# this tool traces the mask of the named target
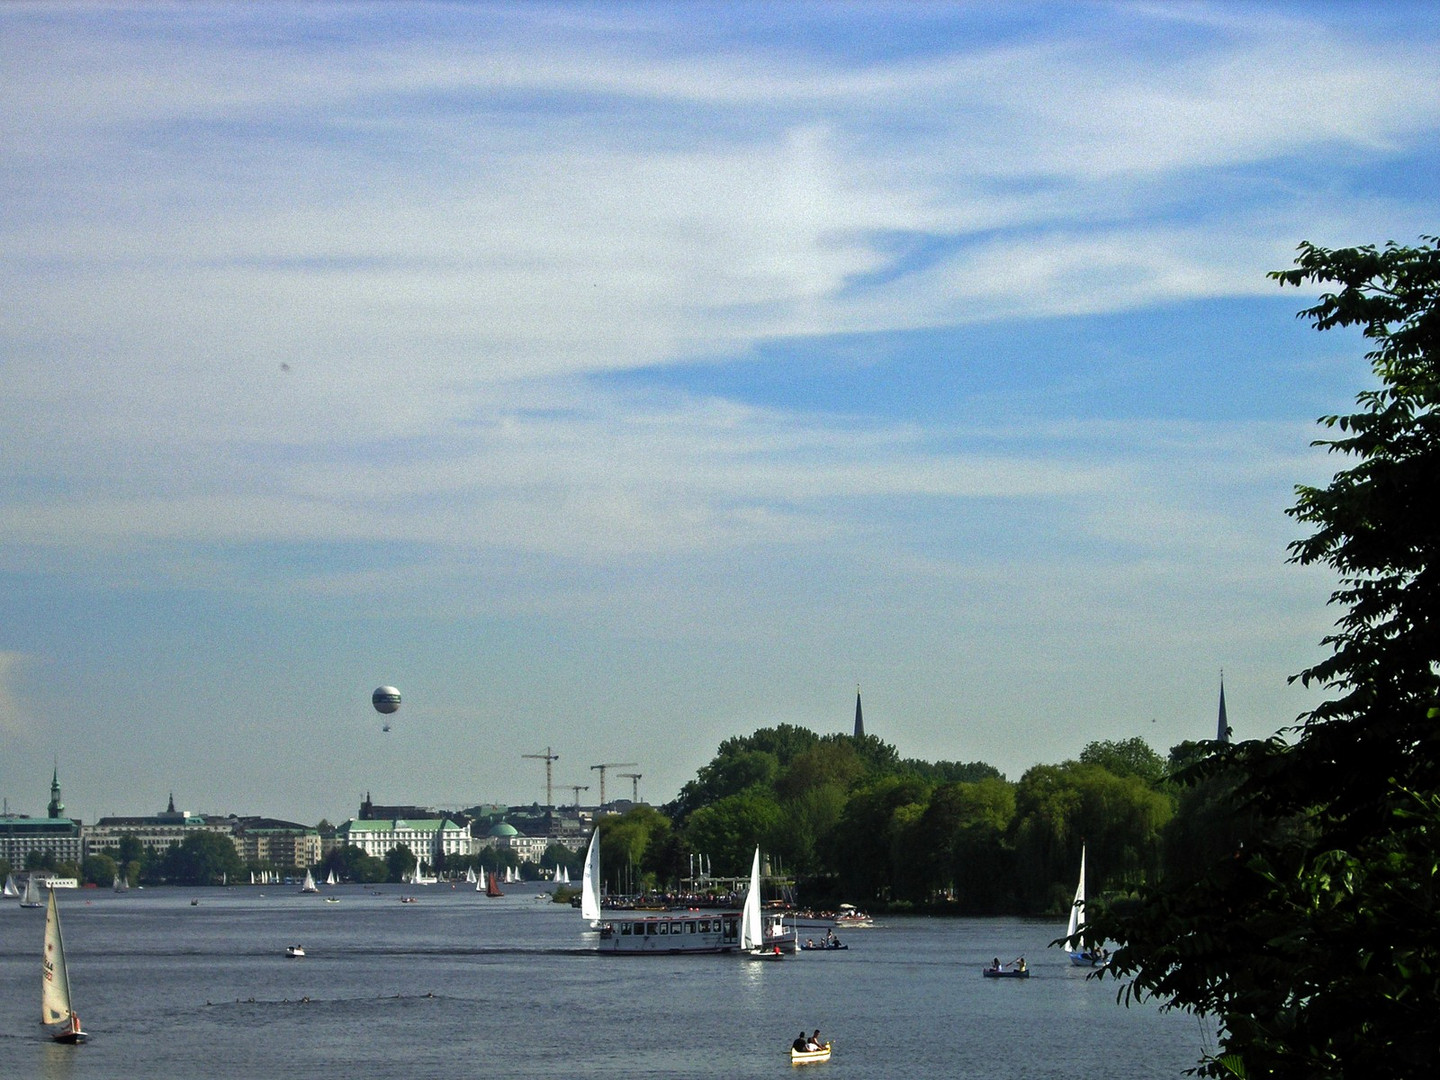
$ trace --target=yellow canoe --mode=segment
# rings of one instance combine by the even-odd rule
[[[812,1051],[798,1051],[792,1047],[790,1051],[791,1064],[795,1066],[822,1063],[828,1061],[831,1055],[831,1043],[827,1042],[821,1049]]]

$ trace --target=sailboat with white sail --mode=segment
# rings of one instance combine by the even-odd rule
[[[50,1027],[63,1024],[64,1028],[50,1033],[57,1042],[76,1044],[84,1041],[88,1035],[82,1030],[80,1019],[73,1008],[55,890],[49,892],[44,941],[42,995],[42,1023]]]
[[[7,874],[3,886],[3,898],[19,899],[20,891],[15,881],[13,874]]]
[[[311,871],[307,868],[302,886],[300,890],[301,894],[313,894],[319,891]]]
[[[795,952],[795,942],[784,935],[783,926],[778,919],[772,919],[768,925],[762,908],[761,893],[761,867],[760,850],[757,845],[753,858],[749,885],[743,900],[740,927],[740,952],[753,958],[780,959],[784,951]]]
[[[599,831],[597,827],[592,833],[582,871],[581,908],[582,918],[593,928],[597,928],[601,919],[599,847]]]
[[[36,873],[32,872],[28,875],[25,888],[21,895],[20,904],[22,908],[38,909],[43,905]]]
[[[1086,882],[1086,850],[1082,843],[1079,878],[1067,925],[1066,948],[1072,964],[1083,967],[1103,967],[1109,962],[1108,953],[1099,947],[1088,948],[1078,939],[1085,926]]]

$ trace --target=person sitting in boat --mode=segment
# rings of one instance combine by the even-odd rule
[[[1016,963],[1017,970],[1023,972],[1027,970],[1026,960],[1021,956]]]
[[[809,1049],[807,1036],[802,1030],[792,1044],[792,1048],[798,1052],[805,1052]]]
[[[1001,968],[1001,963],[998,957],[992,958],[991,970],[998,972]]]
[[[807,938],[806,949],[815,949],[815,944],[812,938]]]
[[[824,1048],[824,1044],[821,1040],[819,1029],[815,1029],[814,1034],[810,1037],[807,1049],[814,1051],[820,1050]]]

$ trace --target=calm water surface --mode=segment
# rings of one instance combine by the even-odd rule
[[[418,904],[400,904],[400,886],[331,888],[336,904],[280,886],[224,889],[60,892],[72,987],[90,1042],[77,1048],[52,1044],[38,1022],[43,911],[23,910],[12,900],[0,907],[0,1066],[6,1075],[65,1080],[143,1076],[150,1080],[245,1080],[297,1074],[400,1080],[481,1075],[520,1080],[557,1077],[785,1077],[793,1072],[786,1055],[797,1030],[818,1028],[836,1044],[832,1062],[795,1074],[821,1080],[941,1077],[1038,1080],[1093,1075],[1119,1080],[1179,1077],[1214,1042],[1195,1018],[1115,1004],[1115,983],[1090,981],[1047,944],[1061,929],[1039,921],[888,918],[874,928],[843,934],[850,950],[764,963],[729,956],[599,957],[575,910],[537,901],[535,886],[511,886],[503,899],[437,885],[420,888]],[[982,979],[980,968],[996,954],[1007,960],[1025,954],[1033,973],[1029,981]],[[303,943],[307,957],[287,960],[284,947]]]

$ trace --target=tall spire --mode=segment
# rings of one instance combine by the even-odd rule
[[[864,731],[860,692],[860,687],[857,683],[857,690],[854,727],[854,737],[859,738],[864,737]]]
[[[62,817],[65,809],[61,798],[61,790],[58,781],[58,763],[52,774],[51,798],[48,808],[48,818],[57,819]]]
[[[1220,680],[1219,705],[1216,741],[1227,744],[1229,740],[1230,729],[1228,725],[1225,700],[1223,678],[1223,670],[1222,668]]]

